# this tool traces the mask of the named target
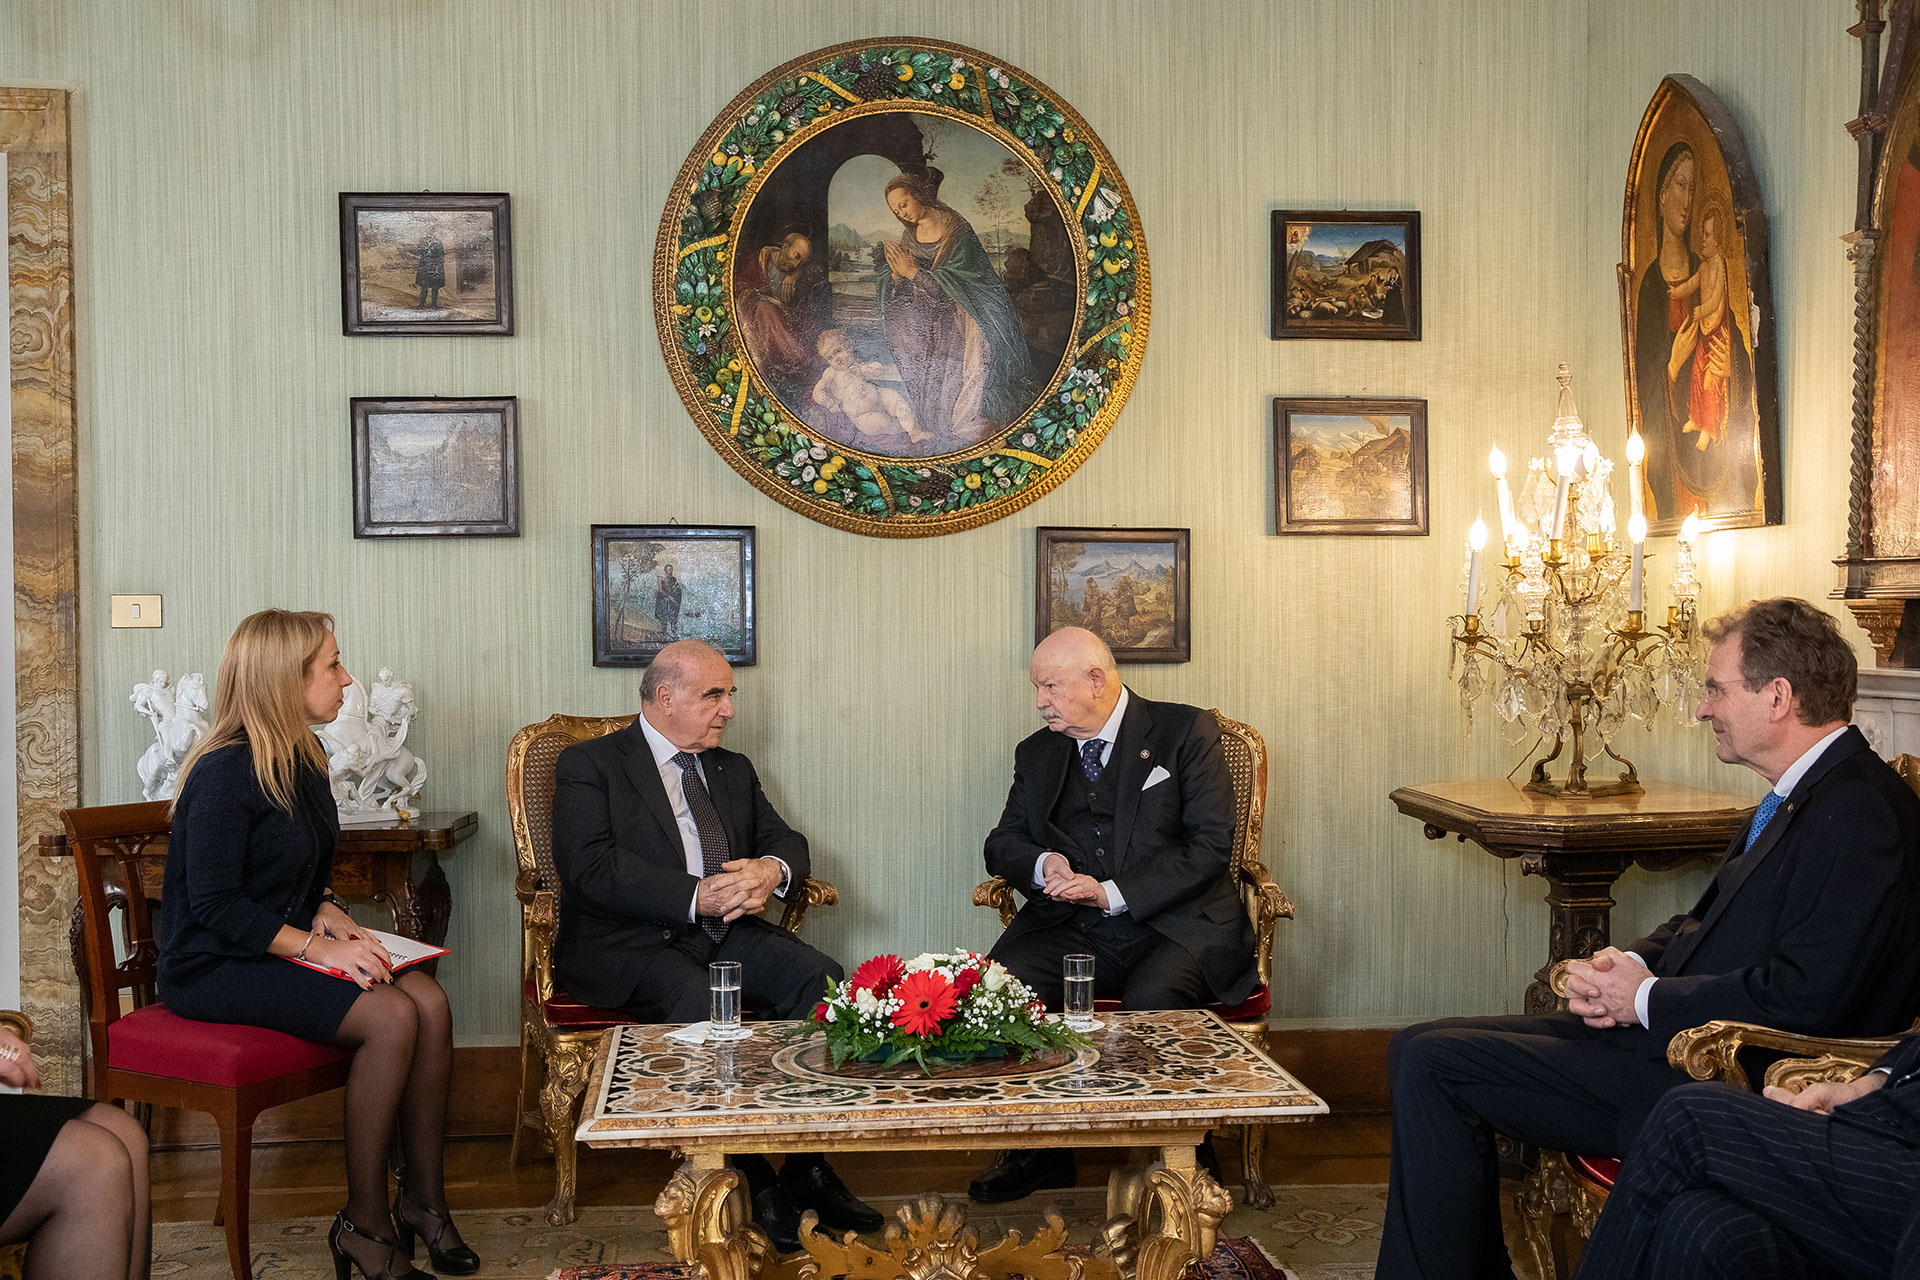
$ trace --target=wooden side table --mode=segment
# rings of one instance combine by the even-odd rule
[[[1550,797],[1526,791],[1518,781],[1493,779],[1431,783],[1394,790],[1389,797],[1401,812],[1423,822],[1425,835],[1434,841],[1452,833],[1498,857],[1521,859],[1523,873],[1545,876],[1551,918],[1548,959],[1526,991],[1525,1009],[1529,1014],[1551,1011],[1557,1002],[1546,981],[1552,968],[1559,960],[1585,957],[1609,944],[1613,883],[1632,865],[1660,871],[1689,861],[1717,859],[1748,823],[1755,805],[1741,798],[1658,781],[1645,781],[1642,794],[1596,798]]]

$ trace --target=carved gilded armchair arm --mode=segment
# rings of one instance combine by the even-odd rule
[[[807,911],[812,907],[828,907],[837,905],[839,901],[838,889],[829,882],[808,876],[804,882],[801,891],[786,902],[780,920],[780,928],[796,934],[800,931]]]
[[[1017,910],[1017,903],[1015,893],[1011,885],[1001,877],[995,876],[977,885],[972,900],[975,906],[997,910],[1003,929],[1011,923]]]
[[[516,876],[515,895],[522,905],[523,947],[523,980],[530,976],[533,980],[537,999],[543,1004],[552,996],[553,984],[551,953],[556,929],[555,896],[552,892],[541,888],[538,873],[531,870],[523,870]]]
[[[1856,1077],[1898,1042],[1898,1037],[1843,1039],[1812,1037],[1740,1022],[1714,1021],[1677,1033],[1669,1043],[1667,1054],[1669,1064],[1700,1080],[1717,1080],[1750,1089],[1750,1079],[1736,1057],[1742,1048],[1770,1049],[1799,1056],[1774,1063],[1766,1071],[1764,1083],[1796,1088],[1821,1080],[1845,1081]]]
[[[33,1034],[33,1023],[27,1015],[18,1011],[0,1009],[0,1027],[11,1032],[24,1042],[30,1042]]]

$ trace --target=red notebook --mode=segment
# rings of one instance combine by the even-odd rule
[[[357,927],[356,932],[370,937],[384,947],[392,958],[391,971],[397,973],[414,965],[449,954],[447,949],[379,930]],[[307,968],[344,979],[349,977],[345,972],[309,961],[288,956],[283,958]]]

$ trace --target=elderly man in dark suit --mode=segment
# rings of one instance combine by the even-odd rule
[[[573,995],[591,1005],[623,1008],[639,1021],[689,1023],[707,1015],[709,962],[740,961],[743,1001],[784,1020],[804,1017],[843,970],[834,960],[758,916],[768,897],[801,890],[810,868],[807,840],[785,823],[766,797],[750,760],[718,745],[734,713],[732,669],[722,654],[699,640],[683,640],[664,647],[642,676],[642,711],[628,729],[568,747],[557,760],[552,839],[563,907],[554,955],[556,972]],[[850,1193],[820,1155],[790,1155],[777,1180],[765,1156],[736,1157],[751,1190],[756,1218],[778,1249],[796,1250],[800,1212],[812,1207],[831,1230],[878,1231],[884,1219]]]
[[[1001,819],[985,841],[985,865],[1028,898],[990,953],[1026,984],[1057,1005],[1066,954],[1094,955],[1097,993],[1119,997],[1127,1009],[1187,1008],[1243,1001],[1257,984],[1253,932],[1230,866],[1235,803],[1215,717],[1203,708],[1141,699],[1123,686],[1110,648],[1089,630],[1068,627],[1052,634],[1033,652],[1029,674],[1045,726],[1016,747],[1014,779]],[[1075,1182],[1074,1156],[1064,1150],[1013,1151],[968,1188],[973,1199],[992,1204]]]
[[[1802,1280],[1831,1276],[1892,1276],[1896,1280],[1920,1279],[1920,1034],[1889,1050],[1870,1072],[1849,1083],[1819,1083],[1796,1093],[1769,1086],[1764,1099],[1717,1084],[1682,1085],[1662,1097],[1630,1154],[1589,1244],[1578,1280]]]
[[[1476,1277],[1509,1273],[1499,1219],[1493,1133],[1555,1149],[1610,1156],[1624,1154],[1663,1094],[1687,1079],[1665,1061],[1665,1046],[1677,1031],[1715,1019],[1743,1020],[1814,1035],[1888,1035],[1910,1023],[1920,988],[1920,800],[1848,723],[1856,687],[1856,662],[1833,617],[1800,599],[1758,601],[1705,624],[1712,647],[1698,717],[1712,726],[1720,761],[1746,765],[1772,786],[1696,906],[1624,950],[1609,948],[1569,968],[1569,1011],[1544,1015],[1452,1019],[1412,1026],[1396,1036],[1388,1054],[1394,1125],[1387,1214],[1377,1273],[1381,1277]]]

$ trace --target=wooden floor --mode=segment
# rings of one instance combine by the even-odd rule
[[[1328,1116],[1313,1121],[1271,1127],[1266,1168],[1274,1184],[1346,1184],[1386,1182],[1390,1132],[1387,1115]],[[293,1143],[254,1148],[250,1214],[255,1220],[332,1215],[345,1201],[341,1146],[337,1143]],[[446,1154],[449,1200],[454,1209],[542,1207],[552,1193],[553,1165],[547,1160],[511,1167],[506,1138],[455,1140]],[[993,1152],[982,1151],[914,1154],[850,1153],[835,1157],[834,1166],[857,1194],[909,1195],[925,1191],[957,1191],[991,1161]],[[650,1205],[673,1170],[669,1156],[652,1152],[598,1152],[581,1149],[579,1172],[579,1203],[605,1205]],[[212,1220],[217,1199],[219,1162],[217,1149],[155,1152],[151,1161],[155,1218],[161,1221]],[[1104,1186],[1108,1171],[1124,1157],[1118,1152],[1084,1152],[1080,1160],[1080,1185]],[[1230,1176],[1239,1166],[1238,1142],[1224,1136],[1215,1138],[1216,1151]]]

